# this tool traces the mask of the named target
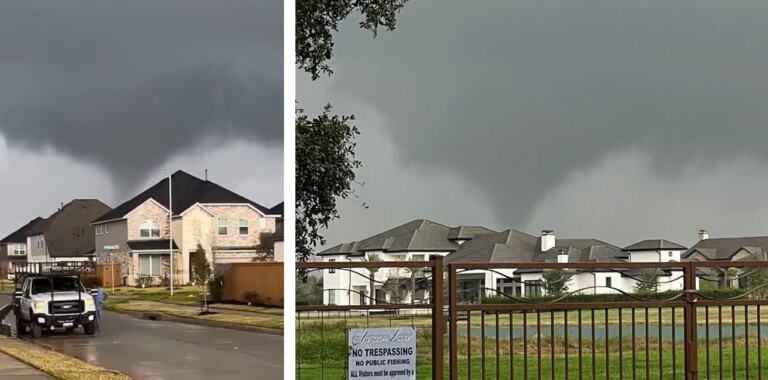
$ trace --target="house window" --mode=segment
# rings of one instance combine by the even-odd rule
[[[335,273],[335,269],[329,269],[329,274],[333,274]],[[333,259],[329,259],[328,262],[334,262],[337,260]]]
[[[142,277],[146,276],[150,276],[155,277],[160,276],[162,263],[161,255],[139,255],[139,272]]]
[[[425,261],[425,255],[421,254],[417,255],[412,255],[412,261]]]
[[[329,293],[329,300],[328,304],[331,305],[335,305],[336,302],[335,297],[335,290],[330,290]]]
[[[239,234],[242,235],[248,235],[248,218],[240,218],[239,221]]]
[[[227,223],[228,222],[227,218],[218,218],[218,235],[226,235],[228,234]]]
[[[108,229],[108,225],[103,225],[103,232],[101,232],[105,234],[109,233]]]
[[[531,280],[525,282],[525,297],[542,297],[542,280]]]
[[[26,245],[22,244],[15,244],[13,248],[13,255],[26,255]]]
[[[606,287],[612,287],[612,278],[610,277],[606,277],[605,284]]]
[[[141,223],[140,230],[140,237],[145,238],[160,238],[160,229],[158,224],[154,221],[150,220],[147,220]]]

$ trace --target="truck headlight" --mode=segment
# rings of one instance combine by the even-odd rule
[[[35,301],[34,304],[34,310],[40,312],[45,312],[46,302],[44,301]]]
[[[93,299],[91,298],[86,298],[85,301],[85,307],[88,308],[95,308],[95,304]]]

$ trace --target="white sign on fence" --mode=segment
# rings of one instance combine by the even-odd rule
[[[415,370],[416,366],[416,331],[414,327],[403,327],[401,328],[382,328],[350,329],[349,334],[348,379],[365,380],[416,380]]]

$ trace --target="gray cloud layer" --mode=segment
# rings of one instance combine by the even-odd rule
[[[496,213],[487,220],[500,220],[502,225],[522,227],[532,218],[547,224],[547,216],[534,213],[546,196],[574,174],[582,172],[626,151],[638,151],[650,159],[651,174],[662,182],[674,179],[682,169],[693,163],[704,167],[746,155],[765,164],[768,154],[764,146],[768,138],[768,84],[767,3],[758,1],[619,2],[611,1],[494,1],[476,2],[428,0],[409,3],[400,16],[397,32],[380,34],[376,41],[349,22],[339,36],[334,66],[336,73],[328,91],[338,98],[364,99],[388,119],[387,130],[395,143],[398,165],[428,171],[451,172],[477,185]],[[615,194],[626,206],[638,200],[630,194]],[[571,223],[590,223],[587,208],[581,217],[570,217]],[[582,195],[577,201],[601,203]],[[365,134],[365,120],[358,120]],[[611,187],[611,179],[599,183]],[[370,167],[381,163],[365,162]]]
[[[108,171],[118,185],[130,186],[132,191],[145,174],[163,165],[171,156],[197,150],[205,140],[227,141],[243,139],[270,145],[282,146],[282,7],[281,1],[228,1],[178,0],[158,1],[124,1],[12,2],[4,5],[0,17],[0,132],[7,137],[9,145],[35,150],[48,146],[75,159],[93,163]]]

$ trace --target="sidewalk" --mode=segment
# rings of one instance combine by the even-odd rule
[[[11,357],[3,353],[0,353],[0,373],[3,379],[12,380],[50,380],[54,378]]]

